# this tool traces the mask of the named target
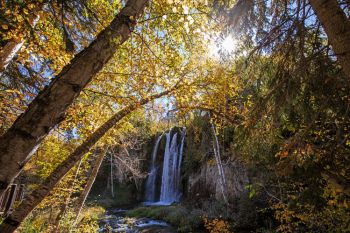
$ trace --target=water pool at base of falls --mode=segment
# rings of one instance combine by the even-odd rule
[[[165,202],[160,201],[156,202],[143,202],[142,205],[147,206],[169,206],[173,204],[175,202]]]
[[[126,217],[124,213],[128,210],[118,209],[111,209],[107,211],[105,216],[100,219],[99,224],[100,227],[98,232],[109,233],[109,232],[142,233],[175,233],[176,231],[166,222],[148,218],[136,218]]]

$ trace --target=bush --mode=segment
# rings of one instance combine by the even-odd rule
[[[205,227],[206,228],[208,232],[213,233],[230,233],[230,226],[228,222],[221,219],[216,218],[211,220],[205,217],[204,219],[204,223]]]

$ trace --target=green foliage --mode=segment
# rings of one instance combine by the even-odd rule
[[[77,230],[77,232],[86,233],[90,232],[92,233],[97,231],[99,227],[98,222],[104,213],[105,215],[105,210],[103,207],[99,206],[89,206],[84,208],[80,217],[79,224],[78,223],[79,226]]]
[[[195,230],[203,228],[203,222],[202,217],[204,216],[204,212],[198,209],[190,210],[180,205],[175,205],[173,206],[159,206],[141,207],[128,211],[127,215],[131,217],[147,217],[166,221],[173,226],[177,227],[178,232],[191,232]]]
[[[101,195],[94,193],[91,194],[88,201],[95,204],[102,206],[105,208],[108,208],[120,206],[126,206],[134,204],[136,202],[134,193],[136,192],[135,189],[132,184],[127,185],[121,184],[120,184],[115,187],[115,196],[116,197],[112,198],[109,193],[105,195]],[[105,190],[105,186],[101,186],[104,188]],[[95,189],[97,189],[96,186]]]
[[[208,124],[208,118],[200,116],[201,112],[195,112],[193,118],[190,122],[189,126],[187,126],[186,135],[186,146],[184,160],[184,167],[183,169],[187,175],[197,171],[202,163],[207,160],[208,153],[211,149],[210,137],[211,133],[210,128]]]
[[[99,226],[98,221],[105,212],[104,208],[97,206],[88,206],[84,207],[79,218],[75,224],[75,217],[74,213],[69,209],[61,221],[60,220],[59,231],[62,232],[77,232],[86,233],[90,232],[92,233],[97,231]],[[52,223],[57,213],[56,211],[51,212],[37,211],[27,218],[23,223],[17,232],[24,233],[47,233],[52,232],[54,228],[51,224],[47,224],[48,222]]]

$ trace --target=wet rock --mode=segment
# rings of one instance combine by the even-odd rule
[[[114,232],[137,233],[144,233],[148,232],[157,233],[174,233],[176,232],[170,225],[163,221],[156,220],[147,218],[133,218],[125,217],[125,210],[119,210],[113,209],[108,211],[106,215],[100,220],[100,227],[99,232]]]
[[[189,176],[188,185],[188,190],[189,196],[201,196],[205,195],[206,198],[213,196],[218,200],[222,200],[222,194],[220,185],[218,181],[219,176],[218,171],[216,164],[203,164],[198,172]],[[246,191],[244,186],[249,183],[246,169],[242,165],[237,162],[232,162],[234,163],[224,164],[223,167],[226,179],[228,194],[228,199],[233,199],[241,197]]]

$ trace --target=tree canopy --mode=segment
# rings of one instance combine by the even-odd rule
[[[263,178],[252,181],[248,189],[256,196],[269,190],[269,211],[273,212],[280,232],[327,232],[330,228],[337,232],[344,232],[349,229],[350,181],[350,82],[350,40],[349,1],[325,0],[258,0],[161,0],[157,1],[137,0],[122,1],[96,0],[49,1],[3,0],[0,5],[1,50],[0,55],[0,185],[1,195],[14,180],[24,180],[32,193],[3,221],[0,232],[13,232],[32,211],[43,211],[47,205],[64,207],[74,193],[79,193],[88,179],[88,171],[95,156],[106,148],[122,146],[133,140],[127,135],[133,135],[142,140],[168,128],[171,120],[173,125],[185,125],[195,119],[198,111],[209,113],[211,122],[216,126],[220,142],[252,171],[261,173]],[[59,223],[55,222],[49,230],[56,229]]]

